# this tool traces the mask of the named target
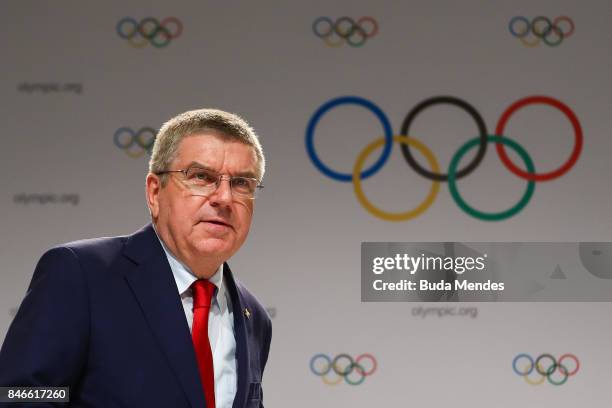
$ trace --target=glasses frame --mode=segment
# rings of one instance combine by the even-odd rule
[[[171,170],[166,170],[152,173],[159,176],[161,175],[175,173],[182,173],[186,182],[188,172],[193,169],[200,169],[215,175],[218,177],[215,183],[215,187],[209,194],[213,194],[219,187],[223,179],[229,181],[231,194],[248,199],[255,199],[257,195],[257,191],[263,189],[264,187],[259,179],[253,177],[237,176],[232,176],[224,174],[219,174],[205,168],[198,166],[194,165],[189,167],[185,169]],[[242,179],[253,180],[257,182],[256,188],[253,192],[253,196],[248,196],[238,192],[232,189],[232,179]],[[184,182],[182,183],[191,190],[193,190],[189,185]],[[203,195],[206,197],[209,195]]]

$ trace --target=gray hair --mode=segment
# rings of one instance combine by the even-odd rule
[[[176,157],[178,147],[182,139],[191,135],[211,131],[216,135],[222,138],[243,143],[252,147],[257,157],[257,178],[261,181],[265,172],[265,160],[262,148],[257,135],[247,122],[236,114],[214,109],[200,109],[185,112],[178,115],[163,124],[155,139],[149,163],[149,173],[155,173],[167,170]],[[160,177],[162,186],[166,184],[166,173]]]

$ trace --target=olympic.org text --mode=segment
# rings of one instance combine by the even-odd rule
[[[446,306],[437,306],[433,307],[427,306],[428,307],[419,306],[412,308],[412,315],[416,317],[426,318],[429,317],[436,317],[441,318],[449,316],[450,317],[465,317],[478,318],[478,307],[468,307]]]
[[[22,93],[32,94],[35,93],[45,94],[56,93],[72,93],[80,95],[83,91],[83,83],[71,83],[49,82],[21,82],[17,87],[18,91]]]
[[[79,204],[80,198],[79,194],[69,193],[62,194],[48,193],[19,193],[14,196],[13,201],[17,204],[22,204],[26,206],[30,204],[37,204],[41,205],[52,204],[71,204],[75,206]]]

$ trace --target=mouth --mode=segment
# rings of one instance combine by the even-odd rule
[[[232,228],[233,230],[233,226],[230,224],[222,220],[218,219],[208,219],[204,220],[201,220],[200,222],[208,224],[216,225],[221,227]]]

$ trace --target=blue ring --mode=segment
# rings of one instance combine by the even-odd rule
[[[314,148],[314,131],[316,126],[323,115],[328,111],[340,105],[347,104],[355,104],[363,107],[369,110],[377,116],[383,126],[385,143],[381,156],[370,168],[363,171],[360,175],[361,180],[365,179],[373,175],[382,168],[390,156],[393,143],[393,134],[390,122],[382,110],[369,100],[355,96],[344,96],[330,100],[317,109],[310,120],[307,127],[305,140],[307,152],[315,167],[325,175],[335,180],[343,182],[352,182],[352,173],[341,173],[334,170],[325,165],[318,157]]]
[[[531,29],[531,24],[527,18],[522,16],[516,16],[511,19],[508,26],[510,32],[513,36],[518,38],[522,38],[528,35]],[[517,21],[524,21],[527,26],[527,30],[523,33],[520,36],[514,29],[514,23]]]
[[[310,362],[310,368],[313,373],[314,374],[318,376],[323,376],[327,374],[331,369],[331,360],[328,355],[322,354],[315,354],[317,355],[313,356]],[[315,370],[314,365],[315,360],[321,357],[328,362],[328,366],[327,364],[327,368],[328,369],[323,372],[319,372]]]
[[[330,36],[333,31],[334,22],[328,17],[319,17],[314,21],[312,25],[312,29],[315,35],[320,38],[326,38]],[[330,26],[330,29],[328,33],[322,34],[317,30],[318,24],[323,21],[328,22]]]
[[[523,353],[517,355],[514,359],[512,364],[513,370],[517,375],[522,376],[527,376],[533,371],[534,367],[534,363],[533,359],[530,355]],[[530,362],[530,369],[526,373],[520,372],[517,370],[516,365],[517,360],[522,357],[526,357]]]
[[[126,127],[122,127],[118,129],[117,129],[114,135],[114,142],[117,147],[121,149],[126,149],[131,147],[135,142],[135,138],[136,134],[131,128]],[[122,144],[119,139],[120,134],[124,132],[127,132],[130,136],[130,141],[126,144]]]
[[[134,18],[129,17],[125,17],[118,22],[116,26],[116,31],[119,36],[123,39],[131,39],[137,33],[139,24]],[[130,36],[129,34],[125,34],[121,29],[124,23],[127,23],[125,22],[130,22],[134,24],[134,31]]]

